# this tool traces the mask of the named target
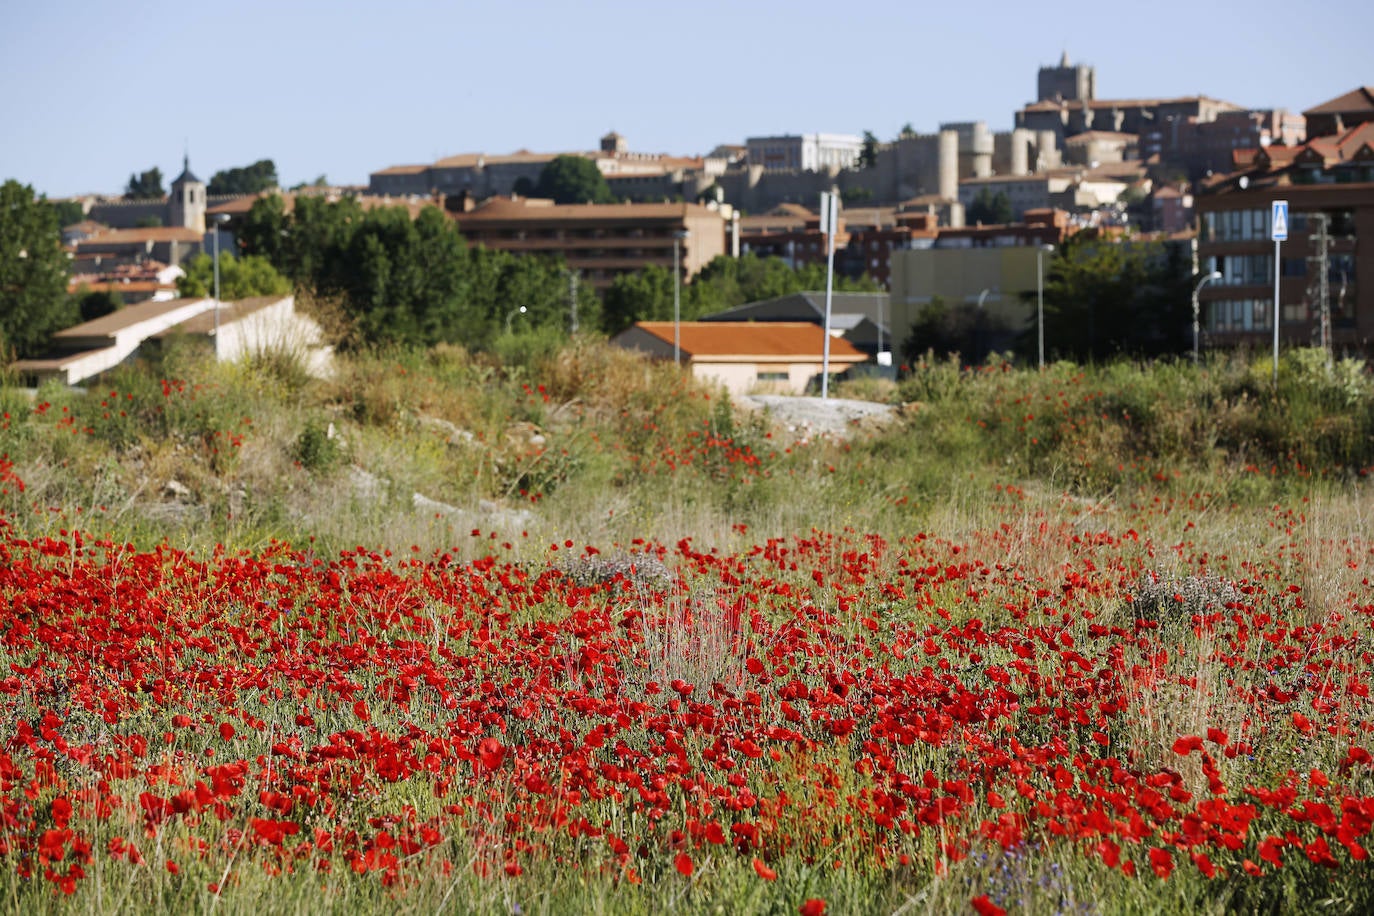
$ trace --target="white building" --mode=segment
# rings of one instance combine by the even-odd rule
[[[749,138],[746,142],[746,157],[749,164],[763,167],[765,171],[842,171],[856,166],[863,146],[863,138],[853,135],[817,133],[812,134]]]

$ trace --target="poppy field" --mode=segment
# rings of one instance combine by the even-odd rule
[[[977,477],[944,512],[911,513],[910,522],[768,531],[768,513],[742,510],[728,530],[683,530],[678,538],[553,536],[549,525],[461,530],[444,546],[315,543],[309,538],[202,546],[116,538],[97,506],[80,513],[36,501],[19,462],[0,459],[0,709],[0,900],[9,910],[609,912],[1083,912],[1369,910],[1368,850],[1374,825],[1372,504],[1359,479],[1254,503],[1162,485],[1090,498]],[[801,445],[710,469],[746,489],[807,452]],[[873,460],[847,446],[822,453],[820,478],[844,475],[832,462]]]

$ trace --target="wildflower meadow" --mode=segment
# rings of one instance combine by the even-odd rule
[[[495,361],[452,349],[355,357],[325,382],[280,369],[207,366],[186,355],[120,371],[100,390],[0,388],[0,903],[13,912],[950,913],[1371,912],[1367,850],[1374,825],[1374,707],[1372,699],[1374,392],[1360,367],[1291,357],[1277,391],[1244,359],[1189,365],[969,369],[932,359],[896,385],[858,381],[838,392],[902,404],[889,426],[839,437],[788,428],[674,372],[594,344],[570,344]]]

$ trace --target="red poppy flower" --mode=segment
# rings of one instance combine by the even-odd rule
[[[981,916],[1006,916],[1006,910],[1003,908],[993,903],[987,895],[981,895],[971,900],[971,904],[976,912]]]
[[[477,755],[480,762],[485,769],[494,770],[500,767],[506,756],[506,749],[495,737],[488,737],[481,740],[478,745]]]

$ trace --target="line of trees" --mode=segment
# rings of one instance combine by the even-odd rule
[[[272,159],[264,159],[247,166],[220,170],[213,175],[207,185],[207,194],[211,195],[254,194],[274,189],[279,185],[276,167]]]
[[[331,203],[318,197],[298,196],[293,212],[287,215],[282,199],[274,194],[255,201],[237,235],[244,254],[264,258],[299,289],[308,290],[316,299],[336,302],[352,326],[351,342],[426,346],[447,341],[478,349],[486,348],[505,330],[508,317],[517,312],[523,328],[568,329],[572,311],[570,276],[561,261],[466,246],[455,223],[437,207],[425,206],[414,220],[404,206],[365,210],[351,197]],[[599,326],[599,300],[584,283],[577,290],[578,321],[585,327]]]
[[[329,202],[317,197],[297,197],[293,213],[286,213],[283,199],[274,195],[256,200],[237,233],[243,253],[263,258],[298,287],[338,304],[353,324],[355,342],[414,345],[454,342],[478,349],[488,347],[522,306],[521,328],[567,331],[571,317],[571,275],[561,259],[468,247],[453,220],[436,207],[424,207],[413,221],[405,208],[362,209],[352,198]],[[748,302],[825,286],[824,265],[811,265],[794,270],[779,259],[747,255],[739,259],[718,256],[681,290],[681,313],[684,321]],[[652,266],[616,278],[601,300],[586,282],[577,286],[579,327],[614,334],[638,320],[671,319],[674,285],[670,269]],[[867,278],[856,281],[836,276],[837,289],[874,291],[879,287]]]

